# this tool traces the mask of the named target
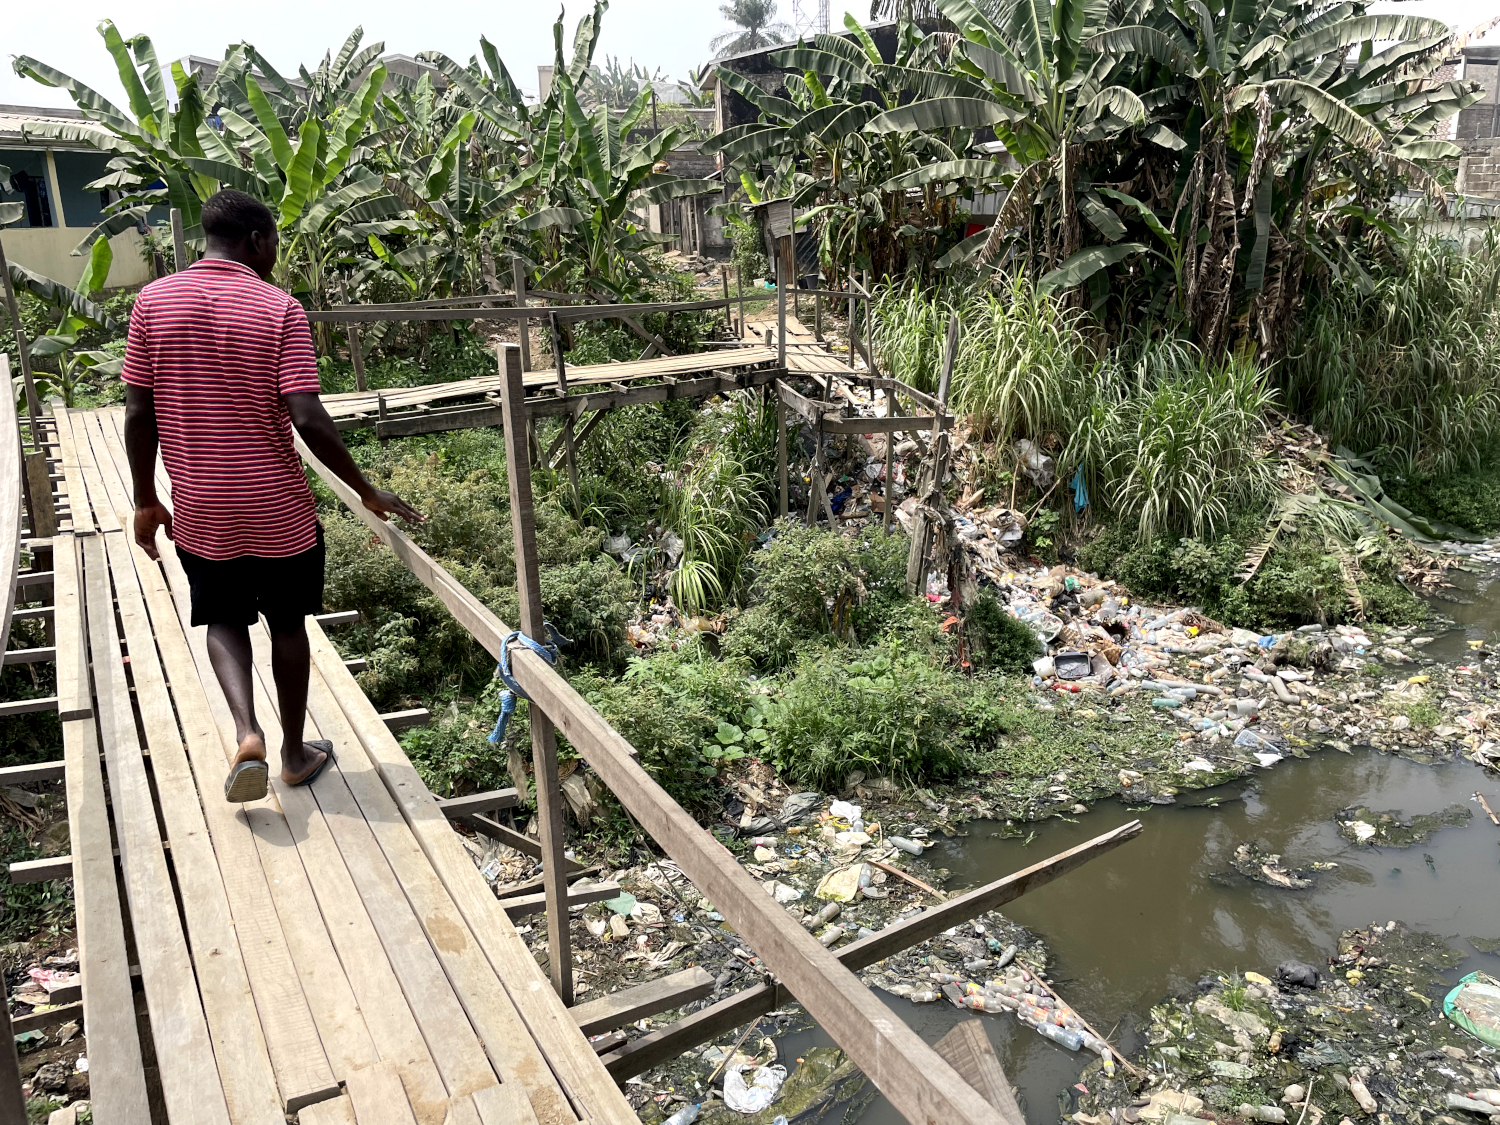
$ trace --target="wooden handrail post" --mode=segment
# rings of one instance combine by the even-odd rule
[[[355,376],[357,391],[364,392],[368,391],[362,353],[362,347],[358,327],[353,321],[348,324],[348,342]],[[343,304],[348,305],[347,284],[342,278],[339,283],[340,299]]]
[[[789,494],[787,448],[787,429],[786,406],[779,392],[779,381],[778,379],[776,401],[776,428],[779,498],[779,517],[784,519],[788,516]]]
[[[787,247],[791,241],[788,237],[779,242],[776,269],[778,298],[777,325],[777,367],[784,369],[786,365],[786,351],[785,347],[786,329],[786,293],[788,281],[787,258]]]
[[[170,222],[174,248],[175,264],[174,272],[180,272],[186,269],[190,263],[188,259],[188,253],[186,245],[182,213],[180,209],[175,207],[170,209]]]
[[[742,340],[746,337],[746,324],[742,273],[738,263],[735,268],[736,284],[738,299],[739,325],[738,338]]]
[[[960,325],[958,315],[950,316],[937,400],[941,408],[933,420],[936,429],[932,441],[930,466],[924,471],[918,490],[919,497],[927,493],[930,488],[940,494],[951,442],[945,423],[947,400],[959,342]],[[930,546],[932,529],[920,507],[915,516],[907,569],[907,587],[910,594],[925,591],[927,554]]]
[[[0,1038],[4,1039],[0,1047],[0,1093],[0,1125],[27,1125],[29,1120],[26,1108],[19,1068],[19,1061],[7,1003],[0,1006],[3,1016],[0,1020]]]
[[[18,304],[10,276],[2,242],[0,242],[0,280],[2,280],[7,310],[15,336],[31,428],[31,440],[33,445],[40,449],[41,438],[38,429],[38,422],[41,412],[33,377],[28,346],[21,323]],[[7,386],[4,393],[12,393]]]
[[[515,307],[522,308],[527,306],[526,289],[526,270],[518,257],[513,259],[513,280]],[[528,320],[523,317],[518,320],[519,336],[519,354],[522,372],[531,371]]]
[[[574,1002],[563,830],[555,735],[551,719],[533,702],[530,706],[530,726],[547,910],[549,975],[554,988],[567,1007]],[[519,348],[503,344],[499,348],[504,377],[501,387],[505,440],[520,611],[520,630],[527,636],[545,643],[530,465],[526,441],[524,387]]]

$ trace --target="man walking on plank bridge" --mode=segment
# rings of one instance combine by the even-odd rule
[[[264,204],[239,191],[223,190],[204,203],[201,213],[208,255],[190,267],[144,287],[132,311],[123,376],[126,386],[125,440],[133,478],[136,542],[154,559],[159,527],[173,542],[191,584],[192,626],[206,625],[209,656],[234,718],[239,747],[224,788],[226,800],[237,803],[262,799],[268,788],[267,748],[254,711],[250,627],[263,613],[272,638],[272,668],[280,707],[282,780],[288,785],[309,784],[329,760],[332,744],[302,741],[311,661],[303,617],[322,611],[324,536],[292,436],[293,425],[314,454],[359,494],[366,508],[383,518],[395,514],[416,522],[423,518],[396,495],[370,485],[351,458],[319,398],[320,385],[308,321],[298,302],[270,284],[279,242],[274,216]],[[158,447],[172,486],[172,513],[159,500],[154,476]]]

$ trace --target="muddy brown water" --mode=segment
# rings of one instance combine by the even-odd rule
[[[950,887],[975,886],[1036,862],[1138,816],[1145,828],[1137,839],[1009,905],[1004,912],[1042,937],[1053,952],[1052,979],[1063,997],[1127,1054],[1137,1050],[1153,1004],[1170,994],[1186,993],[1207,973],[1252,970],[1270,975],[1278,963],[1291,957],[1324,967],[1341,930],[1392,919],[1441,935],[1469,956],[1451,979],[1478,968],[1500,972],[1500,957],[1475,952],[1466,937],[1500,939],[1500,835],[1471,798],[1477,789],[1500,810],[1500,780],[1465,761],[1429,766],[1357,746],[1349,755],[1327,747],[1223,787],[1185,795],[1177,805],[1131,810],[1116,802],[1101,803],[1074,824],[1058,818],[1037,824],[1031,842],[998,837],[996,822],[970,822],[965,837],[946,840],[932,859],[952,872]],[[918,1006],[876,990],[893,1011],[932,1043],[962,1018],[981,1018],[1032,1125],[1055,1125],[1088,1058],[1050,1043],[1006,1013],[974,1017],[942,1003]],[[1425,813],[1464,804],[1475,813],[1465,826],[1442,828],[1426,842],[1406,849],[1360,847],[1339,836],[1334,814],[1353,805]],[[1220,882],[1237,844],[1254,839],[1294,868],[1318,859],[1339,864],[1307,890],[1276,889],[1236,877]],[[1443,661],[1460,663],[1470,656],[1465,640],[1483,638],[1500,626],[1500,586],[1476,588],[1473,605],[1438,607],[1459,622],[1428,650]],[[879,1096],[856,1118],[861,1125],[900,1125],[903,1119]],[[783,1062],[811,1046],[832,1043],[817,1029],[781,1039]]]

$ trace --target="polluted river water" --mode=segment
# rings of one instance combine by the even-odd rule
[[[1038,823],[1029,842],[1006,834],[1000,822],[972,821],[932,857],[951,872],[950,887],[975,886],[1053,855],[1137,817],[1145,827],[1137,839],[1004,907],[1005,916],[1035,932],[1051,950],[1050,978],[1064,999],[1129,1056],[1138,1051],[1151,1007],[1170,995],[1185,995],[1203,975],[1250,971],[1271,975],[1279,962],[1295,958],[1325,968],[1341,931],[1391,919],[1444,938],[1468,957],[1449,979],[1477,969],[1500,975],[1500,956],[1477,952],[1466,939],[1500,940],[1500,833],[1472,798],[1478,790],[1499,810],[1500,780],[1467,760],[1423,764],[1356,745],[1348,754],[1326,746],[1216,789],[1185,793],[1175,805],[1132,808],[1104,801],[1075,821],[1057,818]],[[1051,1125],[1072,1108],[1071,1094],[1090,1055],[1071,1053],[1045,1040],[1008,1013],[976,1016],[945,1003],[918,1005],[876,990],[897,1015],[933,1043],[962,1019],[981,1018],[1031,1125]],[[1474,816],[1462,825],[1440,827],[1428,840],[1406,848],[1360,846],[1339,834],[1336,814],[1355,805],[1416,815],[1455,806],[1467,806]],[[1455,664],[1470,654],[1466,642],[1500,629],[1499,584],[1474,587],[1472,603],[1437,607],[1458,623],[1428,648],[1429,656]],[[1235,874],[1231,862],[1236,847],[1252,840],[1294,869],[1318,860],[1339,865],[1316,874],[1313,887],[1297,890],[1262,885]],[[832,1041],[816,1027],[779,1040],[783,1062]],[[878,1095],[858,1113],[841,1119],[866,1125],[898,1125],[903,1119]]]

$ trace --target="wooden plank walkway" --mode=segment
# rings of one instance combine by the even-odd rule
[[[187,579],[169,541],[159,536],[160,563],[134,544],[129,474],[118,411],[58,411],[57,435],[70,516],[54,540],[59,698],[62,709],[94,714],[63,723],[93,1100],[100,1120],[129,1125],[151,1121],[128,957],[136,958],[166,1117],[174,1125],[285,1125],[289,1113],[306,1125],[390,1122],[567,1125],[636,1122],[628,1103],[555,993],[403,752],[315,621],[308,624],[315,654],[305,737],[332,740],[336,761],[312,786],[287,788],[272,757],[272,790],[261,803],[229,806],[222,798],[222,780],[235,748],[233,722],[209,664],[203,629],[190,628]],[[258,715],[273,751],[279,744],[268,635],[253,629]],[[124,899],[116,895],[110,824],[118,844]]]
[[[610,364],[570,366],[565,369],[568,388],[633,382],[653,378],[675,378],[775,364],[776,349],[754,345],[741,348],[726,348],[708,352]],[[348,392],[322,396],[322,402],[332,417],[346,423],[364,414],[373,422],[383,398],[387,411],[400,411],[440,402],[479,399],[498,394],[502,378],[498,375],[386,391]],[[529,392],[557,386],[555,369],[528,371],[523,380]]]

